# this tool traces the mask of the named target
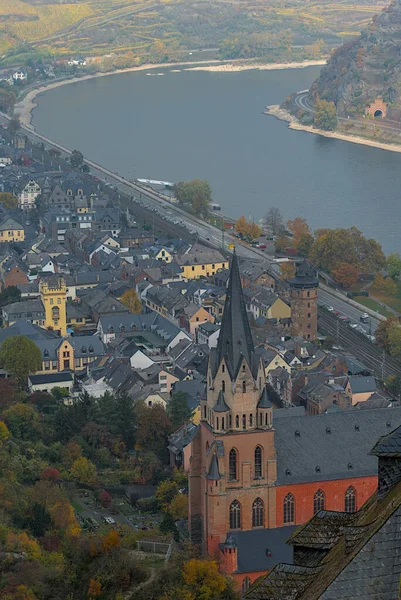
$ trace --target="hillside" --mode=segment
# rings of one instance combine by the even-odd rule
[[[400,121],[401,117],[401,0],[393,0],[391,4],[372,20],[368,27],[364,30],[359,38],[344,45],[334,53],[327,66],[323,69],[319,78],[312,86],[310,95],[312,101],[318,96],[322,99],[333,101],[337,108],[337,115],[341,117],[357,118],[365,115],[371,106],[371,116],[382,116],[379,109],[383,108],[387,114],[387,118]],[[379,101],[377,106],[372,103],[379,98],[383,100],[384,106]]]
[[[384,4],[382,0],[339,0],[330,4],[324,1],[298,0],[245,0],[240,3],[234,0],[148,0],[39,0],[0,0],[0,53],[17,54],[33,50],[61,55],[78,54],[104,56],[112,51],[123,54],[130,53],[140,62],[146,60],[176,60],[187,56],[189,51],[200,54],[205,58],[240,58],[261,57],[271,61],[320,56],[358,33]]]

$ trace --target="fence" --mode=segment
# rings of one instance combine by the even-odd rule
[[[149,553],[160,554],[165,555],[165,562],[168,562],[172,552],[172,543],[167,543],[148,541],[142,540],[137,542],[137,550]]]

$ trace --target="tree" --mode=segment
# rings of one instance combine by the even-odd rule
[[[333,272],[334,277],[335,281],[341,285],[345,288],[350,288],[357,281],[359,276],[359,272],[357,268],[345,262],[342,262],[337,265]]]
[[[390,393],[397,398],[401,398],[401,377],[399,376],[391,375],[385,380],[385,384]]]
[[[386,350],[391,355],[397,357],[401,357],[401,328],[398,320],[394,317],[390,317],[389,319],[380,322],[375,332],[376,344]]]
[[[40,430],[40,424],[38,412],[35,408],[29,405],[21,403],[16,403],[6,410],[3,414],[4,420],[12,435],[17,438],[27,440],[33,440],[37,438]]]
[[[174,429],[178,429],[182,425],[189,420],[190,420],[193,415],[193,411],[189,408],[186,395],[183,391],[177,391],[173,393],[170,401],[167,408],[167,412],[171,420],[172,426]]]
[[[218,597],[224,592],[227,587],[227,583],[225,577],[219,572],[219,568],[216,561],[196,559],[192,559],[184,564],[183,577],[185,583],[191,596],[195,600],[213,600]]]
[[[99,500],[103,507],[105,508],[109,508],[111,507],[112,499],[110,495],[106,490],[102,490],[102,491],[99,496]]]
[[[84,158],[82,153],[81,152],[77,150],[73,150],[70,156],[70,163],[73,168],[80,168],[82,167]]]
[[[193,197],[192,204],[192,208],[195,215],[199,217],[205,217],[207,216],[210,203],[210,197],[202,190],[197,190]]]
[[[372,287],[379,292],[381,292],[387,295],[394,296],[398,293],[398,289],[397,285],[394,280],[390,277],[384,278],[380,273],[375,276]]]
[[[310,248],[312,247],[314,240],[313,236],[311,234],[305,233],[306,234],[302,234],[297,245],[297,251],[299,255],[306,257],[309,255]]]
[[[210,184],[205,180],[194,179],[196,180],[185,182],[180,182],[174,185],[173,190],[178,201],[181,205],[190,204],[194,209],[194,201],[196,196],[198,197],[196,203],[200,203],[200,205],[209,205],[211,201],[211,193],[212,195]]]
[[[41,369],[42,361],[41,353],[39,349],[32,340],[20,335],[8,337],[0,347],[0,364],[17,382],[21,390],[25,388],[28,375],[36,372]]]
[[[296,269],[295,264],[293,261],[288,261],[284,262],[280,262],[280,273],[283,279],[288,281],[294,277]]]
[[[142,307],[141,302],[135,289],[131,288],[124,293],[121,298],[121,302],[126,306],[127,306],[132,314],[140,314],[142,311]]]
[[[188,498],[186,494],[182,494],[178,493],[173,499],[170,504],[169,511],[175,521],[179,519],[188,519]]]
[[[278,235],[285,230],[283,218],[281,213],[279,209],[275,207],[271,207],[267,212],[264,218],[264,224],[266,228],[270,230],[271,234],[274,236]]]
[[[237,221],[235,225],[235,229],[237,233],[243,236],[245,236],[247,227],[247,222],[244,216],[241,216]]]
[[[138,422],[136,437],[136,446],[140,449],[146,450],[155,454],[161,461],[166,462],[168,457],[168,453],[166,445],[167,436],[172,432],[172,425],[170,419],[165,410],[160,404],[156,404],[151,407],[146,406],[144,403],[137,403],[135,409]]]
[[[249,222],[248,225],[247,230],[246,237],[249,242],[255,241],[256,240],[261,236],[262,232],[261,228],[257,224],[253,222]]]
[[[156,497],[158,502],[161,509],[166,513],[170,512],[170,506],[174,498],[179,494],[179,490],[177,482],[173,480],[167,480],[160,483],[156,491]]]
[[[88,460],[88,459],[84,457],[80,457],[74,461],[71,467],[70,472],[72,479],[80,483],[83,483],[91,485],[97,481],[97,473],[95,465]]]
[[[0,111],[7,113],[12,113],[16,102],[16,97],[15,93],[10,90],[5,89],[0,87]]]
[[[393,279],[395,279],[399,277],[401,273],[401,257],[399,253],[392,253],[387,257],[386,266],[389,276]]]
[[[21,125],[20,121],[18,117],[14,117],[9,120],[7,128],[8,131],[12,137],[20,130],[21,126]]]
[[[318,99],[316,103],[314,118],[314,123],[317,128],[328,131],[332,131],[336,129],[337,125],[337,121],[336,108],[333,102],[329,102],[325,100]]]
[[[89,599],[90,600],[99,596],[102,592],[102,586],[100,582],[96,579],[91,578],[90,581],[87,593],[87,595]]]
[[[0,445],[8,439],[10,435],[10,433],[8,429],[6,424],[2,421],[0,421]]]
[[[8,286],[0,295],[0,307],[2,307],[8,304],[19,302],[21,298],[21,293],[17,286]]]
[[[49,481],[58,481],[61,479],[61,475],[59,471],[55,468],[51,467],[48,467],[42,471],[40,477],[42,480]]]
[[[4,410],[10,407],[13,402],[15,395],[15,388],[12,380],[8,378],[0,378],[0,414]]]
[[[13,194],[9,192],[0,192],[0,203],[7,209],[17,209],[18,207],[18,198]]]
[[[296,217],[296,218],[287,222],[288,231],[292,232],[294,245],[297,249],[299,243],[303,236],[311,236],[310,229],[305,219],[300,217]]]

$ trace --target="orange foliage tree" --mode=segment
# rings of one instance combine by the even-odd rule
[[[306,235],[311,235],[311,232],[309,226],[306,221],[306,220],[300,217],[296,217],[296,218],[287,222],[287,226],[289,231],[293,234],[293,239],[294,245],[296,249],[302,237]]]
[[[338,265],[333,271],[334,278],[337,283],[341,284],[344,288],[348,288],[352,286],[358,279],[359,274],[359,270],[354,266],[347,263],[343,262],[338,264]]]

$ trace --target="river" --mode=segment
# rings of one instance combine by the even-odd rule
[[[401,219],[400,184],[401,154],[289,130],[287,124],[262,114],[265,105],[278,104],[291,92],[306,89],[319,74],[319,66],[305,69],[219,73],[188,71],[176,72],[166,69],[163,76],[143,72],[120,74],[59,87],[40,95],[32,120],[39,132],[72,149],[77,148],[89,158],[127,177],[175,181],[199,178],[208,180],[212,187],[214,200],[222,205],[223,210],[234,217],[243,215],[259,220],[271,205],[279,207],[286,219],[302,215],[313,228],[358,226],[367,236],[376,238],[387,252],[400,251],[399,226]]]

